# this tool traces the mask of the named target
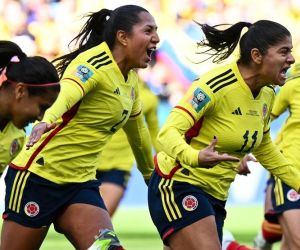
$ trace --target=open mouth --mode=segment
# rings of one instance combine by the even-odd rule
[[[157,49],[154,47],[152,48],[148,48],[146,52],[149,58],[150,57],[151,58],[152,53]]]
[[[283,68],[280,72],[280,76],[283,78],[287,78],[287,72],[290,67],[285,67],[287,68]]]

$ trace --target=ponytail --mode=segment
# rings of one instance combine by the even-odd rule
[[[220,30],[215,27],[224,26],[222,25],[209,26],[208,24],[201,24],[196,22],[201,28],[205,36],[205,39],[201,41],[196,44],[200,47],[208,47],[208,49],[202,52],[197,53],[200,54],[206,54],[210,56],[206,59],[204,61],[208,60],[213,57],[213,63],[219,63],[228,58],[232,54],[236,47],[239,41],[243,27],[251,27],[252,24],[247,22],[239,22],[235,24],[224,30]]]
[[[19,60],[22,60],[27,57],[26,55],[18,45],[13,42],[4,40],[0,40],[0,71],[4,70],[5,66],[6,68],[11,61],[11,59],[15,56],[17,56]]]
[[[267,20],[260,20],[252,24],[247,22],[239,22],[224,30],[215,29],[221,25],[212,26],[197,23],[202,29],[205,36],[204,40],[199,42],[197,46],[206,46],[208,49],[197,54],[206,54],[210,57],[204,60],[205,61],[213,57],[213,62],[219,63],[230,56],[239,42],[240,55],[239,62],[248,65],[251,61],[251,50],[254,48],[258,48],[261,54],[265,55],[270,47],[276,45],[287,37],[291,36],[290,32],[282,25],[276,22]],[[248,29],[240,38],[243,27],[248,27]]]
[[[77,47],[79,48],[70,53],[62,56],[53,60],[53,63],[58,62],[56,66],[57,70],[61,77],[69,63],[79,55],[80,53],[100,44],[104,41],[103,33],[105,32],[107,24],[107,20],[111,16],[112,11],[107,9],[103,9],[94,13],[90,13],[84,17],[88,17],[87,21],[80,31],[78,35],[74,38],[73,38],[69,44],[69,48],[72,43],[79,46]]]
[[[59,83],[59,77],[57,72],[53,64],[43,57],[37,56],[31,57],[27,57],[26,55],[18,45],[10,41],[6,41],[0,40],[0,86],[9,86],[10,83],[14,82],[27,84],[29,93],[32,94],[37,95],[45,93],[45,87],[47,87],[47,90],[53,90],[58,92],[60,88]]]

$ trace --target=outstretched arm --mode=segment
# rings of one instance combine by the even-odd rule
[[[205,148],[201,150],[196,149],[186,142],[185,137],[185,133],[190,129],[193,124],[188,120],[180,113],[176,112],[171,112],[165,124],[161,130],[158,136],[158,142],[163,151],[167,154],[181,163],[194,167],[210,168],[218,164],[223,161],[239,161],[239,158],[225,154],[219,154],[215,149],[217,142],[217,137],[213,138],[210,144]]]
[[[32,130],[28,141],[26,145],[27,149],[33,146],[41,137],[45,133],[51,130],[56,127],[56,122],[58,118],[59,118],[73,106],[79,101],[80,101],[83,96],[82,91],[76,86],[71,82],[66,81],[61,84],[61,89],[59,94],[56,100],[52,106],[46,111],[42,121],[38,123],[34,126]]]
[[[254,155],[261,164],[264,167],[274,175],[279,178],[288,185],[292,187],[299,192],[300,190],[300,170],[294,166],[290,164],[279,150],[273,143],[270,136],[269,132],[265,133],[263,139],[263,140],[259,147],[253,152]]]

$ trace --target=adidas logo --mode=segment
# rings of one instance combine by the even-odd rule
[[[44,166],[45,162],[44,164],[44,158],[43,157],[39,158],[36,162],[38,164],[42,166]]]
[[[242,113],[240,107],[237,108],[237,109],[232,112],[232,114],[237,115],[242,115]]]
[[[181,170],[181,173],[187,176],[189,176],[190,173],[188,169],[183,168],[183,170]]]
[[[117,87],[115,91],[113,93],[120,95],[120,91],[118,87]]]

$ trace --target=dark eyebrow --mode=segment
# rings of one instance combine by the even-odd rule
[[[293,48],[292,46],[291,48],[287,46],[283,46],[285,47],[281,47],[280,50],[292,50]]]
[[[157,30],[159,28],[155,25],[153,25],[147,24],[146,27],[150,27],[149,28]]]

